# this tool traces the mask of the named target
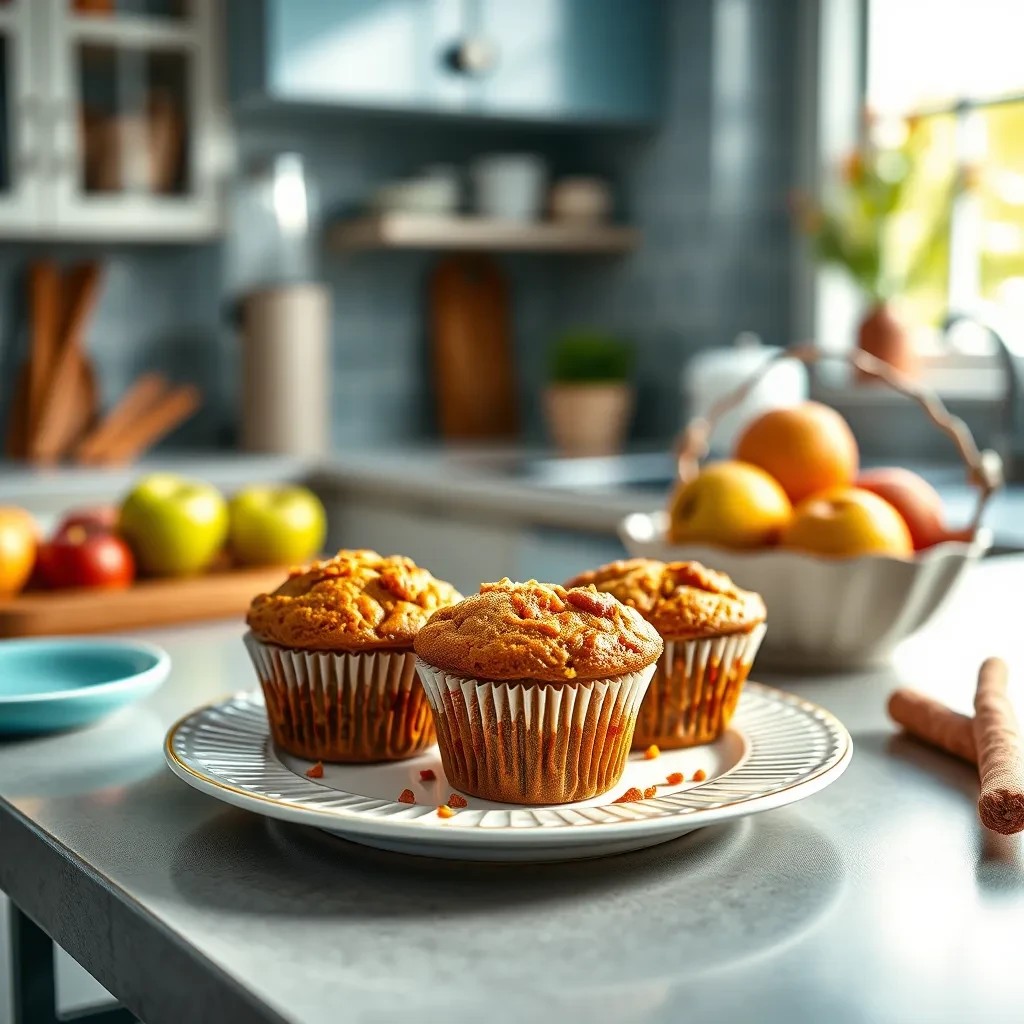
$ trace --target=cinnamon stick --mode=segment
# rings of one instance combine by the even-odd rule
[[[75,268],[70,277],[67,302],[61,327],[61,344],[46,389],[36,426],[30,438],[29,454],[32,458],[45,463],[55,462],[77,439],[75,433],[82,425],[84,419],[81,406],[83,398],[80,388],[82,381],[83,342],[89,320],[99,298],[101,275],[99,263],[92,261]]]
[[[914,690],[904,688],[893,691],[888,702],[888,711],[891,718],[913,736],[966,761],[975,764],[977,760],[972,718],[955,711],[938,701]]]
[[[1005,662],[997,658],[988,658],[980,668],[975,699],[974,737],[977,750],[981,791],[978,803],[979,816],[987,829],[1006,835],[1024,831],[1024,754],[1018,722],[1007,692],[1008,670]]]
[[[187,385],[173,388],[160,397],[152,406],[124,428],[115,440],[104,447],[100,461],[104,463],[124,463],[132,461],[194,413],[199,408],[201,396],[197,387]]]
[[[43,404],[59,349],[61,280],[59,269],[53,261],[43,260],[33,264],[29,271],[29,297],[31,332],[27,366],[28,366],[27,394],[25,398],[25,450],[31,446],[42,412]]]
[[[155,405],[158,399],[170,390],[170,385],[162,375],[155,373],[146,373],[139,377],[79,445],[75,453],[77,460],[84,463],[101,462],[108,447],[117,443],[120,436],[138,418]]]

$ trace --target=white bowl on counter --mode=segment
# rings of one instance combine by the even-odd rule
[[[896,645],[924,626],[945,603],[968,565],[979,560],[992,543],[991,532],[981,529],[972,542],[946,541],[910,559],[873,555],[842,559],[820,557],[800,552],[777,549],[742,551],[702,545],[673,545],[667,541],[667,512],[633,513],[622,520],[618,533],[631,556],[665,560],[696,560],[729,575],[738,585],[761,594],[768,608],[767,632],[756,664],[766,667],[806,670],[854,670],[885,663]]]

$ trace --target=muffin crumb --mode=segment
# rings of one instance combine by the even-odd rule
[[[312,766],[305,773],[308,778],[315,779],[322,778],[324,774],[324,768],[322,762],[318,761]]]
[[[680,772],[675,772],[668,775],[666,779],[666,784],[671,785],[677,785],[682,783],[686,780],[684,774]]]
[[[643,795],[643,799],[650,799],[656,796],[657,789],[656,785],[645,788]]]
[[[701,782],[705,781],[707,777],[706,772],[702,769],[698,769],[693,776],[693,782]]]
[[[639,801],[645,797],[643,793],[638,787],[631,787],[612,803],[622,803]]]
[[[431,769],[426,769],[424,770],[420,770],[419,774],[419,778],[421,782],[435,781],[436,777],[435,772]]]
[[[659,748],[656,744],[652,744],[646,748],[643,755],[645,760],[652,760],[658,758],[661,752]]]
[[[447,801],[447,805],[452,808],[464,808],[468,806],[468,801],[458,793],[452,792]]]
[[[405,788],[398,797],[398,802],[409,804],[415,804],[415,795],[411,789]]]

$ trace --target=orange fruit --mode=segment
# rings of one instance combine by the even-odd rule
[[[0,507],[0,595],[10,595],[18,592],[27,584],[34,565],[38,543],[38,528],[30,514],[21,507]]]
[[[777,481],[758,467],[735,461],[724,461],[704,467],[693,480],[679,486],[671,499],[669,536],[672,544],[706,543],[733,548],[753,548],[776,542],[782,529],[790,520],[791,504]]]
[[[894,507],[874,493],[857,488],[840,487],[812,496],[796,507],[790,525],[783,533],[781,543],[783,547],[834,557],[852,557],[867,554],[883,554],[901,557],[912,556],[913,546],[909,529]]]
[[[735,458],[763,468],[778,481],[794,504],[813,494],[834,487],[851,485],[857,473],[859,457],[856,441],[846,421],[834,409],[817,402],[806,402],[794,407],[772,410],[755,419],[745,428],[736,445]]]
[[[915,550],[922,550],[947,538],[947,532],[942,499],[936,490],[920,476],[904,468],[891,467],[869,470],[861,473],[856,480],[857,487],[873,492],[890,503],[900,514],[908,526]]]

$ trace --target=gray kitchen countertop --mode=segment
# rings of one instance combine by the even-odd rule
[[[0,742],[0,886],[148,1024],[287,1021],[307,1024],[404,1020],[466,1024],[537,1021],[577,1022],[907,1022],[1020,1021],[1024,998],[1019,952],[1024,908],[1024,861],[1019,840],[989,836],[977,823],[975,770],[897,734],[883,712],[886,696],[899,683],[925,688],[966,710],[979,660],[996,652],[1009,658],[1019,687],[1024,674],[1019,615],[1024,558],[990,560],[974,570],[940,620],[898,650],[892,668],[850,676],[760,677],[825,705],[845,722],[856,744],[850,769],[834,785],[798,805],[699,832],[652,849],[598,861],[538,866],[456,864],[382,853],[227,807],[188,788],[163,765],[162,738],[167,727],[189,709],[254,683],[236,623],[146,632],[173,655],[172,678],[156,695],[88,730],[47,738]]]

